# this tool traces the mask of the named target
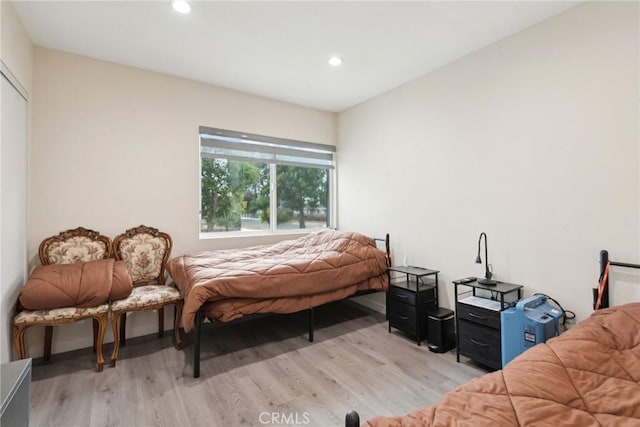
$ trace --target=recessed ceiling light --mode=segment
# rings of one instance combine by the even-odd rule
[[[174,9],[178,12],[182,14],[186,14],[190,12],[191,8],[188,2],[184,0],[173,0],[172,5]]]
[[[340,57],[336,56],[332,57],[331,57],[328,62],[331,66],[337,67],[343,64],[343,59]]]

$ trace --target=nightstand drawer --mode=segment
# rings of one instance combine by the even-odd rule
[[[427,315],[426,310],[423,310],[419,320],[417,317],[417,311],[415,306],[397,301],[398,300],[389,299],[387,305],[387,315],[390,326],[403,331],[409,335],[413,336],[417,336],[417,327],[419,327],[421,337],[425,337],[426,333]]]
[[[460,319],[458,324],[459,344],[459,353],[496,369],[501,369],[501,342],[500,331],[494,329],[481,326],[475,323]]]
[[[488,309],[458,302],[456,305],[456,311],[459,319],[463,319],[496,329],[500,330],[500,312],[498,311]],[[498,335],[498,344],[500,344],[500,340]]]
[[[410,335],[415,336],[416,334],[416,314],[415,307],[410,305],[393,300],[389,300],[387,307],[387,314],[390,326],[401,330]]]
[[[415,299],[416,301],[416,293],[412,291],[405,289],[400,288],[392,285],[388,289],[387,294],[389,298],[394,300],[415,306],[416,304]]]

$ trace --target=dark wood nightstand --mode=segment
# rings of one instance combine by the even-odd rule
[[[408,335],[415,338],[418,345],[426,338],[427,308],[438,308],[438,271],[420,267],[410,266],[389,267],[389,287],[386,298],[387,317],[389,321],[389,333],[393,327],[402,331]],[[401,273],[400,275],[396,274],[394,278],[394,273]]]

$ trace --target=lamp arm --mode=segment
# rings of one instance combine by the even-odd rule
[[[485,269],[486,267],[485,274],[485,278],[487,279],[491,279],[492,275],[491,271],[489,269],[488,252],[488,248],[487,237],[485,233],[481,233],[484,234],[485,250]]]
[[[478,241],[478,254],[476,259],[476,263],[483,263],[480,255],[482,238],[484,235],[485,251],[485,260],[484,258],[485,266],[485,279],[478,279],[478,283],[482,285],[489,286],[498,284],[497,282],[491,279],[492,275],[492,271],[490,270],[490,266],[488,258],[488,249],[487,236],[485,232],[481,232]]]

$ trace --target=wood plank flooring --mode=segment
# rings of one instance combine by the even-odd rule
[[[469,362],[455,363],[455,351],[437,355],[396,332],[389,334],[384,315],[349,301],[342,301],[317,308],[315,342],[311,343],[306,340],[306,314],[278,315],[224,325],[205,325],[203,329],[201,375],[197,380],[192,377],[192,350],[191,333],[186,338],[185,350],[177,351],[172,345],[170,332],[160,339],[156,335],[132,339],[120,351],[120,360],[115,368],[105,367],[101,374],[93,371],[95,355],[88,349],[52,356],[51,362],[33,361],[31,426],[267,426],[272,425],[343,426],[345,413],[352,409],[358,410],[362,421],[377,415],[401,415],[420,407],[435,403],[450,389],[486,372]],[[110,353],[111,344],[105,346],[105,355]]]

